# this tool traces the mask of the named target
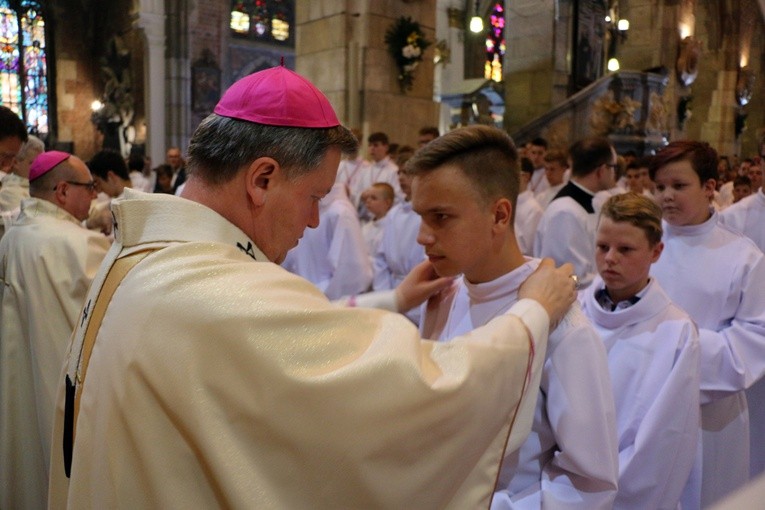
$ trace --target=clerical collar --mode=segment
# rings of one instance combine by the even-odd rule
[[[595,193],[584,187],[575,181],[570,179],[569,183],[578,188],[592,197],[594,197]]]
[[[622,310],[630,307],[640,301],[647,291],[649,286],[647,285],[635,295],[628,299],[614,303],[607,291],[604,287],[596,291],[594,295],[596,301],[603,309],[603,310],[612,312],[618,310]]]

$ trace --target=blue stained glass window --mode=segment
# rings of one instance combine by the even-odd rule
[[[7,106],[17,113],[25,120],[29,132],[44,137],[49,132],[48,114],[47,49],[45,35],[45,23],[40,2],[33,0],[0,0],[0,97],[3,105]]]

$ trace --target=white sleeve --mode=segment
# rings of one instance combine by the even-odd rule
[[[388,264],[385,253],[386,233],[388,223],[386,226],[381,237],[381,241],[375,254],[373,260],[373,276],[372,287],[375,291],[382,290],[388,290],[393,288],[393,277],[391,269]]]
[[[765,293],[762,286],[765,281],[765,258],[758,254],[756,260],[745,268],[740,288],[731,290],[739,295],[735,301],[738,305],[730,321],[718,331],[707,329],[700,329],[699,334],[701,354],[701,403],[703,404],[747,388],[765,375]]]
[[[551,349],[549,362],[551,366],[550,375],[546,389],[548,418],[553,429],[559,450],[548,464],[543,467],[541,479],[541,508],[564,508],[573,501],[579,501],[587,509],[611,509],[617,490],[618,470],[615,408],[605,349],[601,340],[589,325],[573,328],[564,334],[569,338]],[[559,327],[567,326],[565,320]]]
[[[372,278],[372,269],[357,217],[348,203],[348,209],[341,211],[336,220],[327,256],[329,263],[332,268],[332,275],[324,292],[332,300],[344,295],[361,293],[369,288]]]

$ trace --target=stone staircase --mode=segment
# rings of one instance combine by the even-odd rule
[[[633,149],[638,155],[651,154],[665,145],[670,131],[671,106],[664,93],[668,80],[667,72],[655,73],[651,72],[621,71],[607,75],[573,95],[543,115],[525,125],[511,134],[517,144],[522,144],[540,136],[546,139],[551,148],[565,149],[575,141],[588,136],[606,136],[620,154]]]

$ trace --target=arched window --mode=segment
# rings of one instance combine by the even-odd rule
[[[494,7],[491,14],[486,41],[486,59],[484,71],[484,77],[497,82],[501,82],[503,78],[503,67],[502,63],[506,48],[504,33],[505,23],[505,13],[502,1],[495,3]]]
[[[45,21],[43,17],[41,2],[33,0],[0,0],[0,87],[2,104],[17,112],[26,123],[29,132],[43,138],[49,133],[48,112],[49,104],[47,74],[47,50],[45,34]]]
[[[294,0],[232,0],[230,27],[232,35],[286,46],[294,47]]]

